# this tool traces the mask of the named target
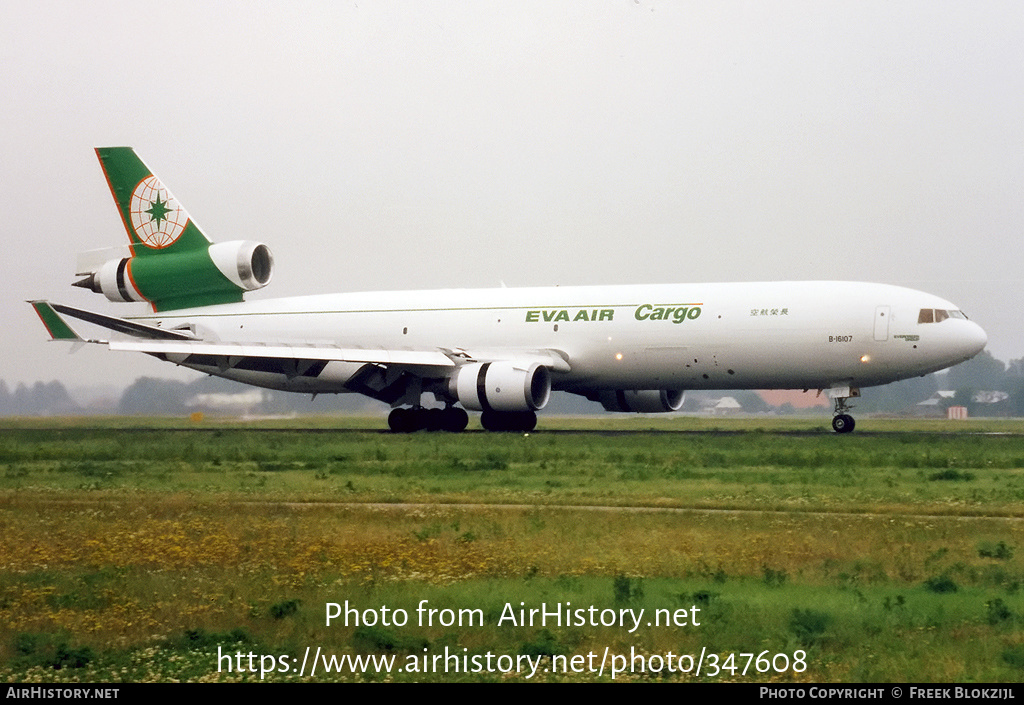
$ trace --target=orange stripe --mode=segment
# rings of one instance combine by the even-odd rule
[[[56,337],[53,332],[48,325],[40,312],[35,304],[33,304],[33,308],[39,318],[46,329],[48,333],[51,337],[51,339],[55,339]]]
[[[132,255],[135,256],[135,243],[132,237],[133,231],[129,223],[125,218],[125,213],[117,199],[113,185],[102,158],[100,157],[98,148],[93,148],[99,162],[109,189],[114,201],[129,239],[129,247]],[[130,201],[127,208],[130,210]]]
[[[153,312],[157,312],[155,304],[148,299],[140,290],[134,279],[132,272],[132,258],[129,258],[125,269],[128,279],[137,295],[144,301],[149,302],[153,308]]]

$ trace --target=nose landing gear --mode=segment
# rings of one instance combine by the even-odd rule
[[[832,422],[832,426],[835,432],[843,434],[852,432],[855,427],[855,421],[853,417],[847,413],[851,407],[845,403],[849,397],[835,397],[834,402],[835,408]]]
[[[834,416],[832,423],[833,429],[838,433],[848,433],[853,431],[855,426],[855,420],[850,414],[841,414]]]

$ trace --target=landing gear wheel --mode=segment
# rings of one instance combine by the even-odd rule
[[[388,417],[388,424],[391,431],[397,433],[408,433],[416,430],[414,420],[415,411],[411,409],[401,408],[395,408],[390,413]]]
[[[430,409],[418,408],[396,408],[391,411],[388,418],[389,429],[396,433],[411,433],[419,430],[461,432],[467,427],[469,418],[467,413],[464,409],[453,407],[442,409],[434,408]]]
[[[423,420],[423,427],[428,431],[434,431],[445,430],[446,416],[444,410],[435,408],[430,409],[422,409],[418,411]]]
[[[465,430],[468,425],[469,419],[468,413],[463,409],[455,407],[447,407],[442,411],[443,417],[443,423],[440,429],[451,432],[461,432]]]
[[[420,408],[395,408],[390,413],[388,419],[389,428],[396,433],[412,433],[428,427],[433,417],[427,414],[427,410]]]
[[[484,411],[481,417],[481,424],[487,431],[526,432],[532,431],[536,427],[537,419],[536,413],[532,411],[512,412]]]
[[[853,431],[855,426],[855,421],[853,417],[848,414],[841,414],[834,417],[832,421],[832,425],[835,432],[840,433],[848,433]]]
[[[835,432],[842,434],[853,432],[855,425],[854,418],[847,412],[853,407],[846,402],[850,397],[856,397],[860,396],[858,388],[851,387],[847,390],[850,396],[838,396],[834,398],[834,408],[832,425]]]

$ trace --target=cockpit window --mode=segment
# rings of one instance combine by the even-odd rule
[[[920,309],[918,322],[919,324],[928,323],[937,323],[952,318],[967,320],[966,316],[962,311],[956,310],[930,309]]]

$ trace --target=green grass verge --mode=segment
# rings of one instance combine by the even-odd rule
[[[649,668],[615,680],[1020,681],[1024,666],[1024,531],[1021,507],[1024,446],[1019,422],[986,422],[963,426],[865,421],[852,436],[833,436],[814,421],[635,419],[612,430],[593,420],[567,420],[582,428],[529,434],[386,434],[349,419],[347,428],[259,427],[162,421],[143,431],[122,420],[8,424],[0,433],[0,679],[8,681],[260,680],[260,674],[227,669],[217,653],[288,656],[294,666],[310,646],[332,656],[393,656],[401,662],[442,653],[582,657],[592,654],[721,654],[717,675]],[[700,626],[622,626],[497,624],[505,610],[568,603],[580,609],[699,610]],[[596,680],[596,673],[448,673],[371,670],[317,674],[314,680]],[[412,618],[406,626],[324,624],[327,604],[347,602],[361,610],[404,609]],[[417,624],[416,609],[423,599],[436,610],[479,610],[485,624]],[[759,673],[741,654],[794,654],[804,652],[806,669]],[[266,680],[297,680],[277,662]]]

